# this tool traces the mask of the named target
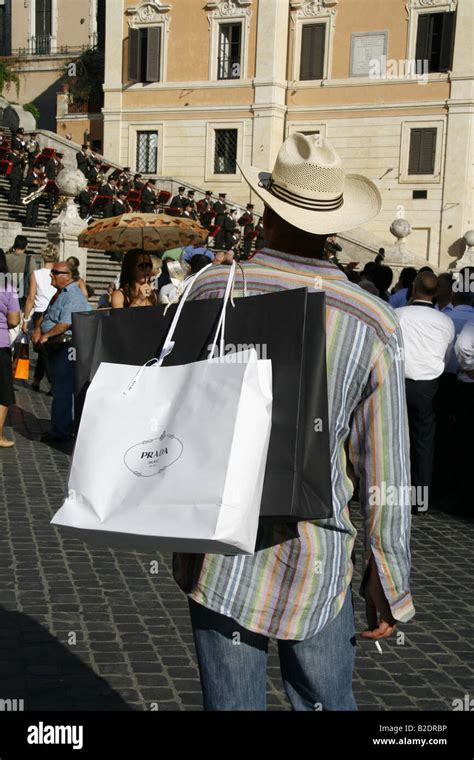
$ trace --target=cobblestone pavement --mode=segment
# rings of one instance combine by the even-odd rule
[[[61,503],[70,459],[65,452],[39,442],[39,435],[48,429],[50,398],[17,383],[17,407],[12,407],[9,419],[17,445],[0,453],[0,667],[1,698],[25,699],[25,709],[151,710],[202,710],[199,682],[185,597],[172,580],[169,557],[89,548],[76,540],[63,540],[48,521]],[[372,642],[359,641],[355,680],[355,694],[361,710],[451,710],[453,700],[474,694],[474,663],[472,573],[474,522],[434,512],[413,518],[413,588],[417,613],[413,622],[399,629],[403,636],[382,642],[382,655]],[[269,710],[289,710],[281,684],[276,649],[271,645],[268,688]],[[363,629],[363,602],[355,594],[358,631]],[[150,562],[159,560],[158,573],[152,573]]]

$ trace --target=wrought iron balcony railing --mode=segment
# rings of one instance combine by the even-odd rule
[[[83,52],[94,47],[94,45],[89,43],[78,46],[58,45],[50,35],[45,36],[38,36],[29,38],[26,47],[22,47],[11,51],[12,57],[51,56],[65,57],[79,55]]]

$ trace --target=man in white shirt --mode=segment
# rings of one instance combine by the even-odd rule
[[[427,511],[429,491],[431,485],[435,427],[435,418],[433,402],[438,386],[438,378],[443,372],[451,350],[455,335],[454,326],[449,317],[434,309],[433,301],[438,287],[438,278],[431,272],[425,271],[416,276],[413,287],[413,299],[410,305],[396,309],[403,335],[405,351],[405,379],[410,437],[412,493],[417,496],[411,510],[415,513]]]

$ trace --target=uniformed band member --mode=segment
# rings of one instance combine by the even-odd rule
[[[94,198],[98,193],[91,191],[88,187],[87,189],[82,190],[78,197],[79,203],[80,205],[79,214],[82,219],[86,219],[90,215]]]
[[[226,214],[226,206],[225,201],[226,197],[226,193],[219,193],[217,201],[213,205],[213,210],[215,214],[214,224],[218,225],[221,228],[218,232],[215,238],[215,247],[220,249],[224,247],[224,243],[225,235],[223,227]]]
[[[140,211],[144,213],[154,213],[155,209],[155,196],[156,198],[155,189],[156,180],[149,179],[147,183],[142,192],[141,199]]]
[[[82,145],[81,150],[76,153],[76,159],[77,167],[89,181],[92,184],[97,180],[97,168],[93,157],[89,147],[86,145]]]
[[[52,217],[53,209],[59,194],[59,190],[55,182],[57,176],[62,167],[58,158],[61,154],[57,154],[49,158],[44,165],[44,171],[47,177],[50,182],[45,191],[47,199],[47,203],[50,213],[50,218]]]
[[[224,249],[229,250],[235,246],[237,242],[237,238],[235,238],[234,234],[237,228],[237,222],[235,216],[235,209],[227,209],[224,217],[222,226],[224,234]]]
[[[117,197],[113,197],[105,206],[103,215],[105,219],[106,218],[118,216],[126,212],[127,208],[126,199],[126,195],[127,195],[125,191],[118,191]]]
[[[24,129],[19,127],[16,131],[14,136],[12,137],[11,144],[12,149],[17,149],[20,153],[26,150],[26,142],[24,138]]]
[[[30,138],[26,144],[26,149],[28,160],[28,170],[31,171],[33,164],[40,153],[41,149],[37,137],[37,133],[31,133]]]
[[[135,174],[134,176],[132,186],[133,184],[133,189],[139,191],[139,192],[143,190],[145,186],[145,184],[142,180],[142,175],[140,174]]]
[[[124,167],[123,171],[119,175],[117,179],[117,184],[121,191],[122,190],[127,194],[132,187],[132,180],[130,167]]]
[[[195,202],[194,198],[195,192],[194,190],[190,190],[187,192],[187,196],[185,200],[185,206],[188,205],[192,206],[192,209],[195,210]]]
[[[192,204],[190,203],[186,203],[182,212],[182,216],[188,218],[190,218],[196,221],[197,219],[197,214]]]
[[[246,211],[242,215],[238,221],[238,223],[243,229],[243,258],[248,259],[251,249],[255,227],[253,214],[254,204],[249,203],[246,207]]]
[[[211,199],[212,197],[212,191],[206,191],[204,198],[198,201],[196,209],[199,217],[200,224],[205,227],[209,229],[210,226],[214,217],[213,204]]]
[[[8,200],[10,205],[20,204],[21,188],[23,177],[23,164],[21,159],[19,149],[14,148],[8,156],[8,160],[13,164],[11,171],[9,175],[10,187],[9,196]]]
[[[34,228],[36,227],[41,195],[30,202],[27,207],[25,222],[25,226]],[[27,176],[24,183],[27,188],[27,195],[38,189],[42,184],[44,175],[40,175],[39,171],[34,166]]]
[[[178,189],[178,194],[171,199],[170,208],[179,208],[183,211],[186,200],[184,196],[185,188],[180,186]]]
[[[117,189],[116,185],[116,181],[111,179],[107,179],[105,183],[100,186],[99,191],[100,196],[106,196],[113,197],[116,193]]]

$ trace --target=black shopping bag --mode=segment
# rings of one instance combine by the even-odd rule
[[[272,427],[261,507],[261,517],[279,521],[292,522],[305,519],[326,519],[332,516],[332,498],[327,395],[324,292],[309,294],[306,288],[235,299],[235,307],[228,306],[225,329],[225,353],[230,353],[254,346],[260,358],[272,359],[273,383],[273,406]],[[176,308],[172,306],[163,317],[164,307],[148,307],[73,314],[73,333],[76,352],[76,392],[78,417],[82,407],[87,387],[101,361],[139,365],[159,354]],[[174,336],[175,347],[164,361],[163,367],[208,359],[221,307],[219,299],[186,302]]]

